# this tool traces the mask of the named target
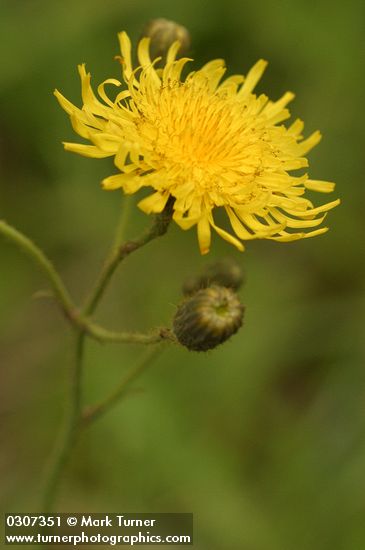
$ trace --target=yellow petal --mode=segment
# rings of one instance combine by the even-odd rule
[[[250,70],[247,75],[245,80],[241,88],[238,93],[238,95],[243,96],[249,95],[253,90],[262,76],[267,66],[267,61],[260,59]]]
[[[316,131],[312,134],[306,139],[298,144],[298,150],[300,155],[304,155],[308,152],[320,142],[322,137],[321,133],[318,131]]]
[[[56,89],[55,91],[54,89],[54,94],[62,108],[63,108],[69,115],[80,109],[76,107],[68,100]]]
[[[269,225],[261,223],[254,215],[246,214],[242,216],[242,220],[252,231],[256,233],[258,237],[262,238],[279,231],[285,227],[285,223],[278,223],[274,225]]]
[[[230,220],[233,229],[236,234],[240,239],[244,240],[248,240],[255,239],[256,235],[252,233],[251,233],[243,226],[241,222],[237,217],[233,210],[229,207],[225,207]]]
[[[299,212],[289,208],[285,208],[285,209],[288,213],[293,215],[296,216],[300,216],[301,218],[305,218],[308,216],[315,216],[320,213],[325,212],[336,207],[339,203],[340,205],[340,199],[337,199],[337,200],[330,202],[315,208],[311,208],[303,212]]]
[[[294,99],[295,95],[291,92],[286,92],[278,101],[274,102],[270,102],[263,111],[269,120],[273,123],[273,119],[279,114],[284,113],[285,118],[288,112],[288,111],[283,108]]]
[[[72,113],[71,115],[70,113],[70,120],[73,128],[76,133],[85,139],[89,139],[90,135],[90,129],[85,123],[80,120],[80,116],[79,118],[76,113]]]
[[[132,194],[136,192],[145,185],[144,177],[136,176],[135,173],[130,174],[123,173],[125,174],[117,174],[106,178],[102,181],[102,185],[103,189],[108,190],[114,190],[122,187],[126,194]]]
[[[123,65],[123,72],[125,79],[129,80],[132,74],[131,50],[131,43],[127,33],[123,31],[118,34],[119,39]]]
[[[169,193],[160,194],[162,193],[157,192],[153,194],[142,200],[138,203],[138,207],[143,211],[148,214],[154,213],[158,213],[162,212],[166,205],[167,201],[169,197]]]
[[[198,223],[199,219],[198,217],[185,216],[184,217],[182,213],[175,210],[173,214],[173,220],[178,224],[180,228],[184,230],[188,230]]]
[[[198,240],[201,254],[204,255],[208,253],[210,249],[211,237],[210,223],[207,216],[200,219],[197,225]]]
[[[308,179],[305,183],[305,187],[308,189],[320,192],[327,193],[331,192],[333,191],[335,187],[335,183],[326,181]]]
[[[288,134],[299,137],[304,127],[304,123],[301,119],[297,119],[288,127],[287,132]]]
[[[151,65],[152,63],[150,56],[149,50],[151,38],[149,37],[144,37],[139,41],[137,49],[137,54],[140,65],[144,68]]]
[[[81,155],[86,157],[97,158],[105,158],[113,155],[113,153],[109,152],[102,151],[99,147],[88,145],[73,143],[65,142],[63,143],[65,150],[73,152]]]
[[[236,238],[232,235],[226,231],[215,225],[212,214],[210,214],[210,224],[218,234],[219,236],[228,242],[233,245],[240,251],[244,251],[244,245]]]
[[[238,86],[244,82],[244,77],[241,75],[232,75],[232,76],[225,79],[219,86],[217,90],[218,93],[223,93],[229,95],[233,95],[237,94]]]
[[[97,89],[98,89],[98,93],[99,95],[109,106],[114,107],[114,102],[110,100],[106,94],[105,89],[105,85],[107,84],[111,84],[118,87],[121,86],[121,82],[113,78],[109,78],[111,79],[107,79],[100,84]]]
[[[168,51],[166,59],[166,65],[167,65],[174,62],[176,58],[178,52],[181,46],[181,45],[180,41],[177,40],[171,45]]]
[[[117,154],[120,143],[120,136],[115,135],[102,132],[89,132],[89,139],[98,147],[103,151],[108,152],[111,154]]]
[[[271,215],[278,221],[284,223],[286,227],[291,228],[303,228],[314,227],[321,224],[325,218],[326,214],[320,218],[308,219],[302,220],[304,219],[295,219],[288,216],[284,214],[275,208],[271,208],[270,211]]]
[[[327,232],[328,231],[328,227],[324,227],[310,232],[304,233],[292,233],[292,234],[284,232],[283,233],[282,235],[275,237],[270,237],[270,240],[273,240],[279,242],[289,242],[302,239],[309,238],[323,234]]]

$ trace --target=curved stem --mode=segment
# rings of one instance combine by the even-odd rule
[[[143,234],[138,238],[112,248],[111,252],[105,263],[98,280],[87,301],[85,306],[82,311],[83,314],[88,315],[92,314],[104,293],[113,274],[121,261],[122,261],[133,252],[137,250],[156,238],[165,234],[171,221],[172,215],[172,208],[173,202],[169,201],[163,212],[155,216],[152,226]]]
[[[157,329],[149,333],[131,332],[116,332],[107,330],[96,324],[85,320],[84,328],[86,333],[93,338],[102,342],[128,343],[145,345],[154,344],[165,341],[175,342],[176,340],[171,330],[164,327]]]
[[[131,209],[134,199],[133,195],[126,195],[122,192],[121,214],[119,219],[115,233],[113,246],[114,250],[118,248],[125,237],[125,235],[128,223],[130,217]]]
[[[102,341],[149,344],[156,343],[162,340],[171,339],[171,333],[165,328],[150,334],[108,331],[79,314],[61,278],[55,269],[52,263],[38,246],[25,235],[4,221],[0,219],[0,233],[9,239],[30,257],[39,266],[50,282],[57,300],[68,319],[79,331],[85,332],[90,336]],[[94,311],[113,273],[121,261],[131,253],[150,241],[166,232],[170,219],[165,213],[156,217],[152,226],[147,232],[140,237],[132,241],[128,241],[123,245],[119,244],[128,219],[131,201],[130,197],[125,197],[126,201],[119,222],[113,247],[87,305],[85,306],[84,311],[89,314]]]
[[[129,217],[131,204],[132,204],[132,197],[127,195],[123,195],[123,200],[121,213],[116,230],[113,244],[109,254],[105,261],[98,279],[83,309],[83,313],[89,315],[93,313],[103,294],[115,270],[122,259],[120,249],[121,244],[126,228]]]
[[[83,355],[87,325],[83,324],[83,317],[92,314],[95,310],[114,272],[121,261],[130,254],[155,238],[166,233],[172,216],[172,203],[170,202],[163,212],[155,217],[152,227],[146,233],[136,240],[128,241],[123,245],[119,245],[121,238],[121,229],[126,226],[123,218],[127,215],[122,209],[121,221],[119,222],[114,246],[104,265],[98,280],[84,308],[80,317],[71,310],[72,314],[70,320],[77,325],[76,357],[72,372],[70,406],[65,429],[54,456],[47,483],[43,505],[43,512],[48,512],[53,509],[57,488],[63,471],[73,447],[78,434],[81,420],[81,386]],[[144,361],[126,379],[124,386],[128,384],[147,366],[148,362]],[[91,323],[91,331],[105,337],[109,335],[108,331]],[[118,398],[115,396],[109,399],[113,402]],[[46,261],[47,271],[50,267]],[[118,395],[124,392],[119,389]],[[110,333],[115,337],[116,333]]]
[[[160,345],[148,350],[137,363],[125,376],[113,392],[105,399],[96,405],[86,408],[82,416],[82,428],[86,427],[110,410],[125,394],[131,383],[135,381],[152,363],[161,353],[163,349]]]
[[[52,286],[55,295],[63,310],[67,316],[71,315],[75,308],[71,298],[61,278],[54,267],[52,263],[46,256],[41,249],[37,246],[26,236],[3,220],[0,220],[0,233],[14,243],[34,261],[38,265],[49,280]]]

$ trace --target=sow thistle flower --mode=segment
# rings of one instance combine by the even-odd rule
[[[123,189],[126,194],[133,194],[143,187],[152,188],[154,192],[139,202],[138,206],[147,214],[162,212],[171,196],[174,200],[173,219],[184,231],[196,225],[201,254],[207,253],[210,248],[212,228],[224,239],[243,251],[242,241],[259,238],[286,242],[322,234],[327,228],[311,229],[320,225],[327,211],[339,204],[339,199],[315,208],[304,194],[307,189],[324,193],[333,191],[334,183],[309,179],[308,174],[295,176],[290,173],[309,166],[305,155],[322,139],[318,130],[304,140],[302,134],[303,122],[297,118],[288,128],[282,124],[290,115],[286,107],[295,95],[289,91],[276,101],[270,101],[266,95],[252,93],[268,63],[260,59],[245,76],[235,75],[223,79],[226,69],[223,59],[215,59],[183,78],[181,73],[190,58],[177,58],[180,42],[174,42],[168,51],[163,68],[156,67],[161,58],[151,59],[149,51],[150,38],[142,38],[138,45],[139,66],[133,69],[131,57],[131,41],[124,31],[119,36],[121,55],[120,59],[124,83],[113,78],[105,80],[97,88],[99,99],[94,93],[84,64],[79,66],[83,105],[80,110],[56,90],[55,94],[63,109],[69,114],[74,130],[92,144],[64,143],[65,149],[89,157],[97,158],[112,157],[119,172],[103,180],[102,185],[105,190]],[[214,214],[220,208],[225,210],[233,233],[215,225]],[[117,88],[110,99],[109,87]]]

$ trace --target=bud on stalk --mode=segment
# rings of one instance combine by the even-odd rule
[[[163,18],[159,18],[149,21],[143,28],[141,35],[143,37],[151,37],[150,48],[151,58],[162,57],[164,59],[170,46],[177,40],[180,42],[180,48],[178,52],[179,57],[185,56],[190,48],[190,36],[189,32],[185,27],[174,22]]]
[[[231,258],[225,258],[209,265],[205,267],[201,273],[195,276],[191,276],[184,282],[182,290],[185,296],[191,295],[201,289],[214,285],[230,288],[234,290],[238,290],[244,282],[244,276],[241,266],[236,261]]]
[[[193,351],[206,351],[214,348],[227,340],[238,331],[242,324],[244,308],[235,292],[228,288],[217,286],[213,286],[200,290],[188,298],[178,307],[173,323],[173,329],[176,337],[180,344]]]

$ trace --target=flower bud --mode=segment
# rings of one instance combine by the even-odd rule
[[[151,58],[154,59],[157,57],[165,57],[170,46],[177,40],[180,42],[180,48],[178,54],[180,57],[186,55],[190,47],[190,35],[188,31],[185,27],[174,22],[163,18],[157,18],[148,22],[143,29],[142,36],[151,37],[150,48]]]
[[[208,266],[197,276],[190,277],[183,283],[183,295],[188,296],[196,292],[201,289],[214,285],[230,288],[234,290],[238,290],[242,284],[244,280],[243,272],[241,267],[237,262],[230,258],[226,258]]]
[[[173,329],[178,342],[190,350],[197,351],[206,351],[214,348],[228,339],[239,330],[242,324],[244,308],[235,292],[231,289],[219,286],[211,286],[211,287],[199,290],[193,295],[187,298],[178,308],[173,321]]]

